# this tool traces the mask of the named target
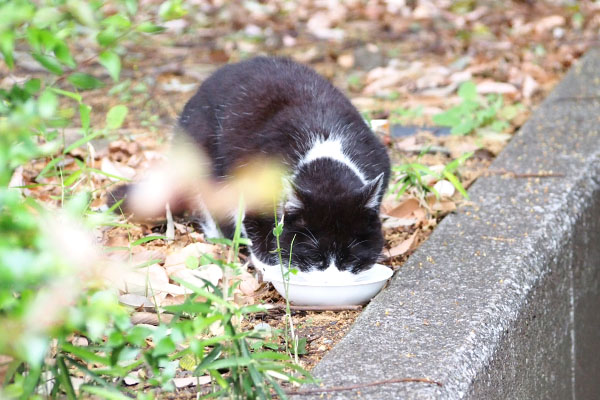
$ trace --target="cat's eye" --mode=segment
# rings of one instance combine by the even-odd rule
[[[286,218],[286,222],[290,225],[291,225],[295,226],[299,228],[303,228],[306,226],[306,222],[304,218],[300,215],[296,214],[289,214],[284,218]]]
[[[296,224],[298,226],[302,226],[302,227],[306,226],[306,222],[304,218],[302,216],[298,215],[294,220],[294,224]]]

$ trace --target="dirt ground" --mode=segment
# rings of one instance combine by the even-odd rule
[[[432,167],[442,166],[469,150],[475,154],[456,172],[465,188],[481,175],[528,116],[585,50],[596,43],[600,20],[600,6],[592,2],[474,1],[348,1],[343,4],[318,0],[254,2],[191,2],[187,17],[167,23],[168,31],[125,48],[122,83],[82,93],[85,102],[93,107],[94,124],[102,127],[105,112],[115,104],[128,104],[130,111],[125,124],[111,137],[93,142],[93,155],[88,149],[71,151],[64,163],[65,171],[76,167],[74,159],[84,160],[90,167],[136,179],[157,160],[162,159],[181,109],[201,81],[221,65],[261,54],[289,56],[314,68],[338,86],[368,118],[383,121],[378,130],[395,164],[418,162]],[[382,209],[386,242],[382,262],[397,270],[447,213],[470,202],[457,193],[441,201],[409,192],[399,198],[387,197]],[[473,80],[480,95],[501,94],[505,106],[516,106],[516,113],[499,132],[484,128],[464,136],[435,136],[417,129],[414,134],[397,138],[390,134],[394,125],[434,125],[433,116],[462,102],[457,93],[460,83]],[[292,313],[299,337],[306,339],[306,351],[299,360],[309,370],[342,338],[361,311],[355,310],[317,312],[297,310]],[[142,261],[158,257],[162,269],[166,258],[193,243],[203,243],[203,236],[184,220],[177,220],[174,244],[159,240],[137,245],[133,252]],[[124,250],[133,240],[164,231],[163,223],[133,222],[129,227],[110,227],[97,232],[99,240],[114,258],[129,256]],[[253,316],[243,323],[250,329],[259,324],[268,324],[274,331],[283,329],[283,312],[277,310]],[[116,184],[105,176],[94,176],[93,207],[102,208],[106,202],[106,193]],[[61,200],[56,185],[27,188],[27,194],[56,206]],[[269,286],[262,283],[249,299],[268,304],[282,304],[282,298]],[[32,183],[50,160],[41,158],[21,170],[24,184]],[[91,61],[87,71],[97,76],[106,75],[101,66]],[[34,66],[12,73],[23,76],[41,74]],[[68,127],[63,132],[67,141],[76,131]],[[283,339],[274,332],[272,340],[283,347]]]

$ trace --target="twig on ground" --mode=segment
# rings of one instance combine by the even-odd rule
[[[155,313],[149,312],[136,312],[131,315],[131,322],[135,325],[140,324],[159,325],[160,322],[166,323],[170,323],[174,316],[170,314],[161,313],[159,322],[159,315]]]
[[[433,384],[442,387],[442,383],[425,378],[397,378],[395,379],[391,379],[371,382],[367,383],[344,386],[337,386],[326,388],[311,389],[292,391],[285,392],[288,395],[307,395],[352,390],[375,386],[397,383],[407,383],[411,382]]]
[[[509,171],[502,169],[498,170],[489,170],[483,173],[484,176],[497,175],[507,175],[512,178],[546,178],[563,177],[566,175],[562,173],[543,172],[535,173],[518,173],[511,171]]]
[[[165,206],[166,218],[167,222],[166,224],[166,228],[165,237],[166,235],[168,241],[170,242],[174,241],[175,237],[175,233],[174,222],[169,203],[168,202]]]
[[[363,306],[361,305],[346,305],[324,306],[302,306],[290,305],[290,309],[293,311],[337,311],[358,310],[362,310]],[[275,310],[285,310],[285,304],[274,304],[272,305],[266,305],[265,307],[268,311]]]
[[[312,338],[308,337],[307,338],[307,342],[308,344],[311,343],[316,340],[322,337],[324,335],[320,334]]]

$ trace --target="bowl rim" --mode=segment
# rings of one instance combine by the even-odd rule
[[[376,268],[383,270],[384,267],[387,270],[385,274],[386,276],[385,278],[381,276],[376,278],[369,279],[369,280],[353,282],[342,283],[324,284],[316,282],[294,282],[290,280],[290,286],[297,286],[320,287],[326,288],[333,287],[343,287],[362,286],[377,283],[384,282],[394,275],[394,270],[388,266],[381,264],[375,263],[371,269]],[[269,282],[286,283],[280,277],[276,278],[271,278]]]

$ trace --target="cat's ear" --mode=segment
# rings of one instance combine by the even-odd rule
[[[289,179],[284,186],[284,196],[283,209],[285,213],[293,213],[297,211],[302,209],[304,205],[304,200],[306,197],[307,193],[302,191],[298,186],[294,185]]]
[[[284,212],[287,214],[302,209],[303,205],[302,201],[296,188],[292,187],[292,188],[287,194],[284,205]]]
[[[366,208],[378,210],[380,204],[379,197],[383,183],[384,179],[384,173],[380,173],[377,177],[370,181],[365,184],[362,190],[363,194],[364,203]]]
[[[302,202],[298,194],[298,189],[295,185],[291,177],[286,177],[283,181],[283,186],[282,209],[285,214],[291,213],[297,210],[302,208]]]

